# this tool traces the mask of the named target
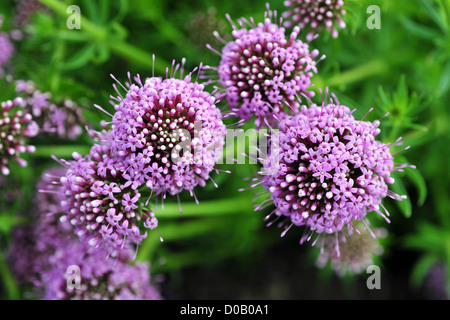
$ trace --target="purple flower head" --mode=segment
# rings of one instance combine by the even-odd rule
[[[35,271],[34,273],[36,255],[34,253],[35,237],[33,227],[26,225],[18,225],[13,228],[11,232],[11,244],[8,253],[7,260],[12,273],[16,281],[21,285],[25,285],[33,282],[39,276]]]
[[[388,196],[397,200],[404,198],[388,190],[388,184],[395,182],[390,173],[409,165],[404,164],[394,168],[393,156],[388,148],[392,145],[375,140],[380,131],[378,121],[371,122],[355,119],[348,107],[339,104],[334,96],[336,103],[332,100],[319,106],[314,104],[309,107],[302,106],[300,112],[281,121],[279,127],[279,139],[276,150],[271,151],[279,160],[277,168],[270,167],[270,163],[264,163],[265,171],[274,173],[262,176],[262,183],[269,192],[276,208],[275,214],[289,225],[283,234],[292,226],[305,226],[313,232],[305,236],[301,240],[309,239],[314,232],[329,234],[341,231],[345,225],[351,229],[354,221],[365,219],[367,213],[374,211],[387,220],[389,214],[382,204],[382,199]]]
[[[340,234],[326,235],[321,240],[321,250],[316,262],[318,267],[324,267],[329,261],[332,268],[338,276],[343,276],[348,273],[353,274],[358,274],[366,271],[367,267],[374,264],[374,256],[378,256],[382,254],[383,248],[379,242],[379,238],[385,238],[387,234],[387,230],[380,228],[376,228],[372,230],[367,227],[362,226],[361,231],[354,229],[349,231],[346,235]]]
[[[59,168],[51,168],[44,173],[37,185],[38,192],[34,199],[35,207],[30,225],[16,227],[13,233],[12,244],[8,257],[12,272],[21,284],[32,284],[36,297],[46,299],[116,299],[120,300],[133,299],[161,299],[160,293],[151,284],[148,263],[130,263],[133,258],[132,249],[128,244],[120,251],[112,252],[104,247],[94,248],[84,239],[80,239],[73,234],[71,222],[62,214],[61,201],[65,201],[66,184],[57,183],[61,177],[65,177],[71,169]],[[68,286],[68,267],[78,266],[80,273],[80,285],[79,289]]]
[[[177,194],[186,189],[193,194],[193,190],[197,185],[204,186],[222,153],[226,131],[220,110],[215,106],[216,100],[212,95],[204,90],[202,85],[191,82],[191,73],[182,80],[171,77],[164,79],[157,77],[151,77],[142,82],[138,75],[135,79],[136,83],[128,84],[126,96],[118,98],[118,103],[112,120],[111,141],[112,158],[116,166],[123,166],[122,177],[127,181],[125,185],[135,189],[144,184],[156,195]]]
[[[11,58],[14,52],[14,48],[11,42],[7,33],[0,33],[0,74],[1,76],[4,72],[3,68],[4,68]]]
[[[342,7],[345,5],[343,0],[288,0],[284,2],[286,7],[289,7],[288,11],[283,13],[283,17],[286,18],[284,25],[289,28],[294,25],[303,28],[308,28],[310,31],[306,37],[308,41],[312,40],[316,31],[325,28],[331,32],[332,37],[336,38],[338,35],[336,25],[343,29],[346,25],[342,17],[347,13]]]
[[[33,137],[37,135],[39,128],[37,124],[33,120],[32,115],[23,111],[24,101],[20,97],[15,99],[0,103],[0,173],[7,176],[10,172],[8,165],[11,161],[17,161],[22,166],[26,166],[27,162],[19,156],[24,153],[32,153],[35,151],[35,147],[30,145],[26,145],[25,138]]]
[[[225,88],[223,95],[236,116],[246,121],[254,117],[257,127],[265,126],[265,118],[270,125],[272,125],[285,117],[285,109],[295,112],[300,105],[296,98],[303,93],[311,97],[315,94],[310,90],[312,74],[317,72],[315,59],[319,54],[317,49],[310,50],[309,44],[297,39],[300,30],[298,26],[289,35],[281,25],[276,23],[276,14],[267,9],[264,21],[257,24],[251,18],[251,23],[243,19],[238,24],[234,24],[229,16],[227,16],[233,26],[232,35],[234,39],[226,44],[220,53],[221,59],[218,68],[219,82]]]
[[[17,27],[24,27],[30,24],[32,15],[38,12],[49,12],[48,8],[39,1],[37,0],[15,0],[16,4],[14,22]]]
[[[50,268],[46,269],[41,272],[42,282],[44,286],[45,292],[44,300],[160,300],[161,297],[158,291],[151,284],[149,267],[148,263],[139,262],[132,265],[129,262],[130,255],[125,253],[106,259],[104,249],[97,250],[75,239],[71,241],[55,248],[53,255],[49,256]],[[67,271],[69,266],[78,266],[80,273],[80,279],[79,288],[67,285],[70,274]]]
[[[34,116],[33,117],[40,127],[42,132],[46,132],[59,138],[76,139],[82,132],[82,126],[85,121],[82,115],[81,108],[70,99],[66,99],[59,103],[53,102],[50,92],[42,92],[36,89],[35,83],[32,81],[16,80],[16,92],[21,95],[25,102],[25,109]]]
[[[132,243],[139,245],[148,233],[141,234],[140,227],[147,219],[152,217],[152,213],[139,206],[140,194],[131,179],[136,179],[136,173],[131,168],[127,171],[130,177],[127,181],[126,174],[122,174],[123,170],[112,160],[110,149],[112,142],[110,132],[98,136],[102,144],[94,144],[89,155],[83,157],[75,153],[74,160],[67,163],[68,169],[66,175],[60,179],[62,186],[64,198],[61,202],[62,212],[65,213],[65,218],[73,225],[75,234],[95,247],[108,247],[112,252],[122,249],[125,244]]]

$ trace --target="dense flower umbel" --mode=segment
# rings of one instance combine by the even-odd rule
[[[42,92],[36,89],[35,83],[32,81],[16,80],[16,90],[24,99],[26,103],[25,108],[29,113],[31,113],[43,132],[47,132],[60,138],[75,139],[82,133],[82,126],[85,122],[80,107],[76,103],[69,99],[64,99],[63,103],[56,103],[51,100],[51,94],[48,92]]]
[[[74,226],[74,231],[81,239],[85,239],[93,246],[108,246],[112,252],[122,248],[128,242],[138,244],[146,237],[147,233],[141,234],[138,224],[142,221],[145,228],[152,229],[157,228],[157,221],[152,212],[143,209],[138,206],[141,195],[137,190],[133,180],[127,180],[122,176],[128,176],[118,169],[114,161],[110,156],[111,139],[109,134],[99,136],[103,144],[94,144],[88,156],[83,157],[75,153],[74,160],[67,163],[69,167],[66,175],[60,179],[65,197],[61,203],[63,212],[66,213],[67,220]]]
[[[197,185],[204,186],[222,153],[226,131],[220,110],[215,106],[216,100],[212,95],[204,90],[203,86],[197,83],[192,83],[190,74],[184,79],[151,77],[142,82],[138,75],[135,79],[137,84],[130,83],[125,98],[119,97],[112,123],[111,139],[112,139],[111,149],[117,166],[122,166],[125,172],[122,176],[133,191],[144,183],[155,194],[165,197],[167,193],[173,195],[187,189],[193,195],[193,190]]]
[[[132,257],[132,251],[130,246],[125,246],[123,250],[113,255],[105,248],[93,248],[87,243],[81,240],[73,234],[72,228],[65,215],[61,215],[60,201],[63,196],[64,185],[57,184],[58,177],[66,175],[66,169],[52,168],[46,172],[38,184],[38,188],[47,188],[41,189],[34,200],[36,205],[33,215],[33,223],[29,226],[18,228],[14,235],[9,260],[13,272],[22,283],[32,283],[37,291],[45,291],[44,299],[160,299],[160,295],[150,284],[148,264],[142,263],[130,264]],[[73,265],[80,267],[81,289],[71,288],[67,285],[68,267]]]
[[[62,192],[61,186],[58,182],[60,178],[66,174],[66,168],[55,167],[47,170],[38,181],[36,187],[41,192],[37,192],[32,200],[34,205],[33,209],[25,220],[32,220],[31,224],[23,225],[19,225],[14,228],[12,234],[12,243],[8,257],[12,272],[21,284],[32,284],[36,286],[42,286],[40,275],[42,270],[49,267],[48,257],[54,253],[54,248],[60,245],[64,239],[74,237],[71,229],[71,225],[64,219],[60,219],[61,215],[61,210],[60,203],[64,196]]]
[[[342,19],[346,12],[343,8],[344,2],[343,0],[288,0],[284,2],[285,6],[290,8],[289,10],[283,13],[283,17],[286,18],[284,25],[289,28],[294,25],[298,26],[302,29],[306,27],[310,30],[306,37],[307,40],[311,40],[317,30],[324,28],[331,31],[332,37],[336,38],[338,36],[338,32],[335,26],[337,25],[341,28],[345,28],[345,23]]]
[[[42,282],[45,287],[45,293],[44,300],[161,300],[160,293],[150,284],[150,273],[148,263],[137,262],[133,265],[129,265],[130,256],[129,252],[122,252],[116,257],[105,259],[104,249],[95,249],[76,239],[71,239],[55,248],[54,254],[48,257],[50,264],[50,268],[41,272]],[[80,288],[78,289],[74,286],[68,286],[68,283],[75,284],[69,279],[70,275],[67,271],[69,266],[78,266],[80,271]]]
[[[26,166],[26,161],[20,157],[20,155],[27,152],[31,153],[35,151],[35,147],[30,145],[26,145],[24,138],[27,138],[36,136],[39,130],[38,125],[33,120],[31,114],[25,113],[23,109],[24,104],[22,98],[18,98],[0,103],[0,164],[1,174],[8,175],[10,172],[8,165],[13,160],[18,162],[22,166]]]
[[[247,121],[253,117],[258,128],[265,125],[265,118],[271,126],[285,116],[285,109],[290,109],[294,112],[298,109],[299,103],[296,98],[302,94],[313,96],[313,92],[309,90],[313,73],[317,72],[315,59],[318,55],[318,49],[310,51],[309,44],[297,39],[300,30],[297,26],[290,35],[286,34],[285,29],[275,22],[277,15],[272,16],[272,11],[267,11],[264,22],[256,24],[245,21],[239,23],[239,27],[233,23],[233,34],[234,40],[227,43],[220,54],[221,60],[218,69],[219,81],[225,90],[224,96],[235,115]]]
[[[17,27],[23,27],[31,23],[30,19],[34,13],[38,12],[49,12],[48,8],[44,5],[38,0],[16,0],[17,6],[16,4],[14,22]]]
[[[342,276],[348,273],[353,274],[358,274],[366,271],[367,267],[374,263],[374,256],[379,256],[384,251],[378,239],[386,237],[387,231],[381,228],[375,228],[371,230],[367,228],[363,228],[360,230],[352,229],[345,235],[327,235],[322,238],[322,245],[320,254],[316,262],[319,267],[324,267],[329,261],[333,270],[340,276]]]
[[[384,208],[381,202],[387,196],[401,201],[403,198],[389,190],[387,185],[394,182],[390,172],[404,168],[406,164],[394,169],[393,155],[389,151],[390,144],[385,144],[374,139],[380,132],[379,121],[370,122],[355,119],[348,107],[336,104],[331,101],[321,106],[312,105],[308,108],[304,105],[298,114],[287,118],[280,122],[278,151],[279,165],[275,174],[262,176],[263,185],[269,190],[276,209],[274,212],[284,220],[288,220],[289,226],[285,232],[293,225],[304,226],[317,233],[332,233],[340,231],[346,225],[351,228],[353,221],[362,220],[368,212],[374,211],[388,220],[380,208]],[[266,168],[267,173],[275,168]]]
[[[4,68],[11,58],[14,52],[14,48],[11,42],[7,33],[2,32],[1,34],[0,32],[0,75],[3,75],[4,71]]]

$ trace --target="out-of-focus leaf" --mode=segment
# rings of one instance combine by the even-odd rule
[[[427,132],[417,131],[414,132],[410,134],[402,136],[405,138],[403,140],[408,142],[408,145],[410,145],[412,149],[423,145],[427,143],[432,140],[436,136],[437,132],[437,125],[433,125],[429,127]]]
[[[419,288],[422,284],[424,279],[431,267],[433,267],[440,260],[435,255],[429,254],[424,254],[415,265],[411,273],[411,283],[414,287]]]
[[[87,64],[92,58],[95,52],[96,46],[93,44],[87,44],[75,54],[70,58],[68,60],[63,66],[63,70],[72,70],[80,68]]]
[[[95,53],[92,58],[92,61],[98,64],[100,64],[107,61],[109,59],[110,55],[110,51],[107,45],[100,45],[95,46],[95,50],[94,53]]]
[[[419,197],[418,201],[417,201],[420,206],[425,202],[427,195],[427,186],[425,180],[422,175],[418,169],[406,168],[405,167],[405,172],[408,177],[409,177],[416,187],[418,192]]]
[[[57,145],[55,146],[47,145],[45,146],[38,146],[34,154],[35,157],[49,157],[53,155],[57,157],[66,158],[71,158],[74,151],[80,154],[88,154],[91,146],[85,145]]]
[[[408,218],[410,217],[412,213],[412,209],[411,200],[410,200],[405,187],[402,180],[395,174],[393,174],[395,181],[395,183],[391,185],[392,190],[396,193],[401,196],[406,196],[406,198],[401,201],[396,201],[398,207],[404,215],[404,216]]]
[[[446,93],[450,88],[450,59],[446,64],[443,70],[443,72],[441,80],[439,84],[438,91],[439,94],[442,95]]]
[[[411,20],[405,18],[401,20],[401,22],[405,28],[406,29],[414,35],[431,41],[438,38],[442,37],[442,34],[434,29],[417,23]]]
[[[438,8],[435,6],[433,1],[425,0],[421,0],[420,2],[422,6],[428,13],[431,18],[441,29],[441,30],[446,31],[447,27],[447,25],[445,21]]]

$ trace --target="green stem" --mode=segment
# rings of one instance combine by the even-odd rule
[[[388,71],[388,65],[382,60],[378,59],[374,59],[364,64],[345,71],[336,75],[332,77],[326,81],[318,75],[316,75],[312,78],[316,88],[323,88],[324,86],[333,87],[342,86],[359,81],[369,77],[382,74]]]
[[[11,272],[7,263],[2,255],[1,257],[0,255],[0,275],[7,293],[7,296],[8,300],[16,300],[20,299],[20,291],[18,286]]]
[[[158,227],[158,231],[165,242],[190,238],[220,229],[224,227],[224,223],[223,219],[217,218],[205,219],[183,222],[166,223],[163,225]],[[151,261],[156,251],[161,244],[161,240],[159,236],[156,232],[150,232],[147,238],[142,243],[138,251],[136,261]]]
[[[171,65],[162,59],[158,58],[158,63],[154,65],[153,62],[153,55],[139,48],[122,41],[113,41],[109,35],[110,29],[96,25],[83,16],[81,16],[81,24],[82,32],[86,33],[91,40],[107,45],[111,51],[133,63],[137,64],[150,70],[154,68],[156,72],[163,74],[166,72],[166,68]],[[67,9],[67,5],[57,0],[38,0],[51,9],[57,14],[62,17],[68,17]]]
[[[38,145],[34,154],[32,154],[36,157],[49,157],[53,155],[63,158],[71,157],[74,151],[80,154],[89,154],[90,146],[80,145],[56,145],[52,146],[50,145],[40,146]]]
[[[170,219],[184,217],[189,217],[208,216],[208,217],[242,213],[252,209],[252,205],[248,198],[240,197],[234,197],[236,198],[220,199],[209,201],[200,201],[198,204],[191,202],[181,204],[182,211],[180,214],[179,205],[176,203],[164,203],[164,208],[159,208],[154,210],[158,219]]]

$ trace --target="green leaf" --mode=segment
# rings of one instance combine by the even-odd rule
[[[439,95],[442,95],[446,93],[450,88],[450,59],[446,64],[443,70],[442,77],[438,87],[438,91]]]
[[[95,52],[96,48],[95,44],[87,44],[75,54],[63,65],[62,69],[67,71],[68,70],[72,70],[80,68],[87,64],[91,59],[93,56]]]
[[[428,40],[433,40],[442,37],[441,33],[432,28],[421,25],[411,20],[405,18],[401,20],[401,22],[405,28],[406,29],[414,35]]]
[[[428,0],[421,0],[422,7],[424,7],[433,21],[444,31],[447,29],[447,26],[443,16],[437,7],[433,5],[433,2]]]
[[[414,287],[419,288],[423,282],[424,279],[431,267],[433,267],[440,260],[434,255],[428,254],[424,254],[415,265],[411,273],[411,283]]]
[[[71,158],[74,151],[80,154],[88,154],[91,146],[85,145],[58,145],[50,146],[46,146],[36,146],[36,150],[33,155],[36,157],[49,157],[53,155],[57,157],[64,158]]]
[[[411,200],[410,200],[405,187],[399,176],[396,174],[394,174],[395,183],[391,186],[392,190],[396,193],[401,196],[405,195],[406,199],[401,200],[403,201],[396,201],[396,203],[398,207],[407,219],[411,216],[412,212],[412,207]]]
[[[427,195],[427,186],[425,180],[422,175],[418,169],[406,168],[405,167],[405,172],[409,179],[413,182],[417,189],[419,197],[418,200],[418,205],[421,206],[423,205],[426,199]]]

